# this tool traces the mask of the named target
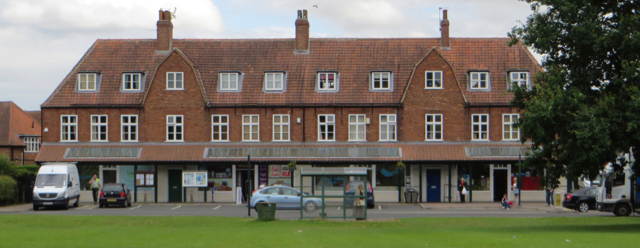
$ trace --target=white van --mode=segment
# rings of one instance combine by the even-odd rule
[[[78,171],[75,164],[67,163],[47,163],[40,167],[34,187],[33,194],[33,208],[35,212],[42,206],[60,206],[67,210],[72,203],[74,207],[78,206],[80,191],[80,181]]]

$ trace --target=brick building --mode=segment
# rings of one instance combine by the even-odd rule
[[[518,130],[510,125],[519,117],[519,110],[509,104],[513,96],[508,90],[512,83],[532,87],[530,78],[541,68],[527,48],[521,45],[507,46],[509,38],[450,38],[446,9],[441,24],[441,38],[337,39],[309,37],[309,23],[306,10],[297,12],[295,39],[174,39],[170,12],[160,10],[156,39],[126,40],[97,40],[42,106],[43,138],[42,150],[36,161],[76,161],[85,181],[95,172],[106,182],[125,182],[135,189],[138,201],[179,202],[191,197],[196,201],[211,200],[202,188],[181,188],[182,171],[208,171],[209,185],[224,189],[216,191],[216,201],[235,201],[237,187],[245,185],[248,175],[247,155],[251,155],[251,178],[258,184],[289,183],[285,166],[293,159],[301,167],[367,167],[377,201],[398,201],[400,191],[410,187],[420,190],[420,201],[459,201],[456,185],[460,177],[469,178],[472,201],[499,201],[503,193],[511,191],[509,186],[519,154],[524,154],[530,144],[520,144]],[[526,197],[542,201],[544,194],[536,184],[537,172],[525,169],[525,191],[532,191]],[[329,191],[340,192],[344,178],[325,184]],[[303,181],[305,190],[314,191],[321,180]],[[405,170],[397,170],[396,165],[400,160],[408,166]]]
[[[0,154],[6,155],[13,163],[20,165],[31,165],[35,164],[35,159],[39,151],[40,147],[41,126],[39,121],[23,110],[14,103],[10,102],[0,102]]]

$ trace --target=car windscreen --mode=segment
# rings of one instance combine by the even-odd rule
[[[36,182],[36,186],[66,186],[66,182],[67,176],[66,174],[39,174],[37,177]]]
[[[123,187],[120,185],[105,185],[103,189],[103,191],[123,191]]]

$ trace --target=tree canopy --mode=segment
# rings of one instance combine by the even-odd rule
[[[542,65],[544,70],[535,77],[533,90],[515,87],[513,104],[525,111],[518,123],[522,140],[531,140],[534,151],[525,161],[525,165],[546,169],[550,176],[546,181],[547,185],[557,186],[557,179],[561,176],[573,177],[585,174],[593,180],[607,162],[615,161],[621,153],[632,151],[637,159],[640,148],[640,48],[640,0],[520,0],[529,3],[534,12],[522,25],[514,27],[509,34],[512,45],[521,42],[544,56]],[[634,166],[637,172],[640,166]]]

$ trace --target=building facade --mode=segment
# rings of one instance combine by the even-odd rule
[[[0,102],[0,153],[6,156],[14,163],[20,165],[31,165],[35,164],[35,160],[40,148],[41,128],[40,122],[22,109],[14,103],[10,102]]]
[[[173,27],[169,11],[160,11],[157,26],[157,39],[137,40],[97,40],[42,106],[43,143],[37,162],[68,161],[77,163],[84,181],[95,172],[106,182],[123,182],[135,189],[137,201],[175,202],[212,200],[205,188],[182,188],[182,173],[186,171],[207,171],[208,185],[216,188],[216,201],[233,201],[248,193],[247,180],[252,179],[251,191],[263,184],[291,184],[287,165],[293,160],[297,162],[297,171],[305,167],[367,167],[377,201],[399,201],[405,188],[415,188],[420,192],[419,201],[439,202],[460,201],[456,186],[460,178],[468,178],[471,201],[499,201],[503,193],[509,192],[519,154],[525,155],[530,143],[520,143],[519,130],[511,125],[519,118],[520,110],[509,105],[513,96],[508,89],[514,84],[531,88],[531,79],[541,68],[526,47],[520,44],[508,46],[509,38],[450,38],[446,10],[441,24],[442,36],[438,38],[344,39],[309,38],[309,23],[306,11],[298,11],[296,22],[296,37],[292,39],[173,39]],[[537,184],[537,171],[524,169],[524,200],[544,200],[544,192]],[[330,192],[341,192],[346,179],[316,180],[301,182],[295,177],[293,185],[313,192],[322,180]],[[398,161],[407,164],[405,169],[397,168]]]

